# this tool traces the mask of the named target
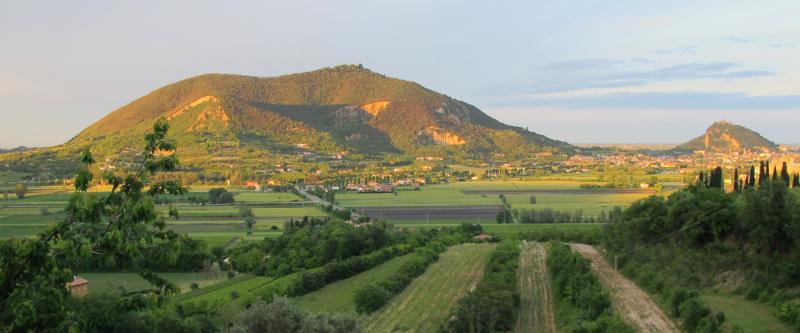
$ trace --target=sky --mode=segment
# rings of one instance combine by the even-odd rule
[[[475,105],[498,120],[571,143],[678,143],[699,135],[714,121],[727,120],[744,125],[779,143],[800,143],[800,23],[800,0],[750,1],[678,1],[623,0],[572,1],[370,0],[304,1],[0,1],[0,147],[56,145],[65,142],[104,115],[163,85],[204,73],[230,73],[269,77],[344,64],[361,64],[376,72],[411,81]]]

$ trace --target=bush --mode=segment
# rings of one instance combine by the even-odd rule
[[[535,204],[537,203],[537,199],[535,195],[531,195],[529,198],[530,205],[531,204]]]
[[[192,283],[190,286],[191,291],[194,292],[198,290],[199,290],[199,285],[196,283]]]
[[[223,204],[234,203],[234,195],[223,188],[213,188],[208,191],[209,198],[209,202],[213,204]]]
[[[41,207],[40,210],[41,215],[50,215],[50,213],[47,207]]]
[[[371,284],[355,289],[354,300],[356,307],[356,311],[359,313],[371,313],[381,308],[384,304],[388,302],[392,296],[392,293],[388,290],[375,284]]]
[[[260,300],[254,303],[240,315],[238,322],[229,332],[270,333],[297,332],[354,333],[362,332],[357,320],[349,316],[316,314],[311,314],[297,307],[288,299],[284,297],[277,297],[270,303]]]

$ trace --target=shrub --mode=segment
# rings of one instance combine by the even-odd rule
[[[375,284],[369,284],[355,290],[354,295],[354,300],[356,307],[356,311],[359,313],[371,313],[381,308],[386,303],[387,303],[392,296],[391,292],[384,288]]]
[[[223,188],[213,188],[208,191],[209,198],[209,202],[215,204],[224,204],[231,203],[235,202],[233,194],[229,192]]]

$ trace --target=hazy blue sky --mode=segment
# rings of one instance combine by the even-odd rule
[[[725,119],[747,125],[777,142],[800,142],[800,29],[798,0],[772,1],[461,1],[227,1],[3,1],[0,5],[0,147],[61,144],[104,115],[162,85],[207,72],[271,76],[348,63],[360,63],[377,72],[418,82],[434,90],[474,104],[496,118],[555,138],[573,142],[680,142],[700,134],[713,121]]]

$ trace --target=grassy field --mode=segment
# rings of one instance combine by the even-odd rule
[[[304,201],[303,199],[293,193],[265,192],[241,192],[235,195],[235,201],[242,203],[262,203],[285,202],[293,202]]]
[[[122,287],[129,291],[135,291],[150,288],[150,284],[136,273],[83,273],[79,275],[89,281],[89,288],[90,292],[95,292]],[[219,282],[224,281],[224,276],[222,273],[218,278],[208,279],[202,273],[159,273],[160,276],[170,281],[180,288],[182,292],[189,291],[192,283],[196,283],[201,287],[209,286]]]
[[[364,319],[364,327],[367,332],[436,332],[450,315],[452,308],[461,297],[480,280],[489,255],[494,246],[487,244],[465,244],[451,247],[421,276],[415,279],[405,290],[395,297],[379,311]]]
[[[396,195],[392,193],[338,193],[336,199],[343,206],[356,209],[375,207],[392,207],[481,206],[500,205],[498,194],[503,193],[513,208],[524,209],[543,209],[547,208],[559,211],[573,212],[579,209],[583,211],[584,216],[597,216],[603,211],[608,211],[617,206],[624,208],[628,206],[634,201],[647,197],[655,192],[636,189],[601,190],[593,189],[581,189],[580,185],[587,182],[571,181],[477,181],[423,186],[417,191],[412,190],[398,191]],[[393,216],[388,222],[398,224],[422,224],[428,222],[439,224],[455,224],[463,222],[478,223],[492,223],[494,219],[484,218],[470,218],[458,219],[448,218],[427,220],[416,217],[402,218]],[[530,200],[531,195],[536,196],[537,204],[531,204]]]
[[[727,326],[737,325],[743,329],[743,332],[756,333],[788,333],[794,331],[782,322],[764,305],[748,301],[739,297],[730,295],[718,295],[705,295],[701,296],[702,300],[714,311],[724,312]]]
[[[543,243],[529,242],[523,242],[520,256],[519,277],[519,284],[520,300],[519,313],[514,332],[531,332],[554,333],[556,329],[552,295],[549,276],[547,271],[546,256],[547,251]]]
[[[356,288],[370,283],[374,281],[380,281],[396,273],[402,264],[408,261],[413,254],[407,254],[407,255],[395,258],[367,271],[346,279],[334,282],[317,291],[302,296],[296,299],[297,304],[301,307],[312,312],[323,313],[351,313],[355,312],[355,305],[353,301],[353,293]]]
[[[180,298],[180,302],[212,303],[221,305],[233,303],[240,305],[253,301],[255,298],[268,290],[279,290],[285,292],[291,282],[292,284],[297,278],[297,274],[291,274],[283,277],[276,278],[261,276],[245,276],[244,278],[232,281],[232,283],[227,283],[220,288],[213,286],[209,288],[203,288],[196,292],[185,295]],[[234,298],[234,294],[240,295]]]
[[[206,240],[211,245],[223,245],[246,241],[251,241],[279,235],[285,221],[291,218],[299,219],[305,216],[322,216],[326,214],[312,204],[302,205],[303,200],[293,193],[237,192],[235,197],[239,202],[228,205],[194,205],[187,203],[175,203],[182,219],[178,220],[167,220],[168,228],[180,232],[184,232],[195,238]],[[70,187],[58,186],[31,186],[25,199],[18,199],[13,195],[6,201],[0,202],[0,238],[32,236],[44,230],[48,226],[63,218],[63,210],[72,193]],[[282,205],[291,202],[292,207],[281,206],[275,207],[256,207],[252,209],[257,218],[252,235],[248,235],[243,220],[240,216],[238,204],[242,201],[253,204]],[[204,187],[192,187],[192,191],[202,191],[189,194],[205,194]],[[96,187],[91,190],[100,194],[107,187]],[[167,206],[159,206],[158,210],[166,215],[168,210]],[[42,214],[42,207],[47,208],[49,215]]]

